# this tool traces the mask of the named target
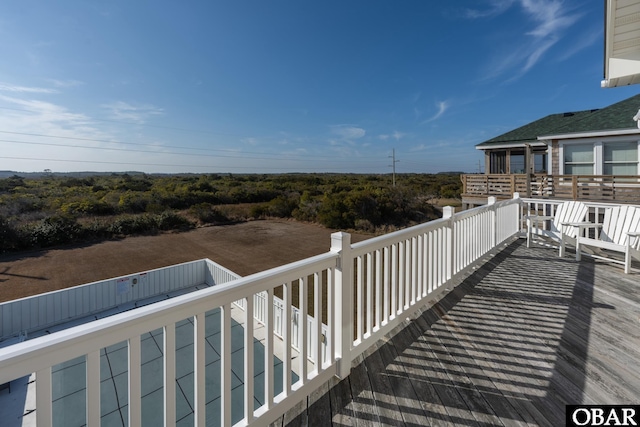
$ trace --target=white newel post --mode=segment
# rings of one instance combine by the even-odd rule
[[[488,199],[488,206],[492,206],[491,213],[491,225],[493,228],[491,235],[491,240],[490,244],[491,248],[495,247],[498,240],[497,233],[498,233],[497,212],[496,207],[495,209],[496,197],[491,195]]]
[[[517,201],[518,202],[518,206],[516,219],[515,230],[520,231],[522,227],[522,217],[523,213],[522,210],[522,206],[523,202],[520,198],[520,196],[519,192],[514,192],[513,195],[513,199]]]
[[[443,219],[448,219],[449,226],[448,227],[448,234],[447,238],[449,246],[449,250],[447,256],[447,272],[446,281],[450,280],[453,277],[455,269],[454,267],[455,257],[455,249],[454,222],[454,218],[455,208],[451,206],[445,206],[443,209]]]
[[[331,252],[339,254],[335,274],[335,299],[334,303],[335,311],[335,352],[337,363],[336,375],[341,378],[345,378],[350,374],[351,360],[351,356],[350,352],[353,339],[353,306],[352,302],[353,282],[351,248],[351,238],[350,234],[343,232],[336,232],[331,235]]]

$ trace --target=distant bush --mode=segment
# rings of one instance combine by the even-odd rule
[[[229,222],[229,218],[221,211],[213,205],[209,203],[201,203],[191,206],[189,209],[189,213],[199,220],[199,222],[203,224],[220,223],[224,223]]]
[[[47,217],[28,229],[32,245],[38,247],[46,247],[71,243],[82,236],[82,228],[73,217],[57,215],[55,216]]]
[[[165,211],[155,216],[155,220],[157,228],[164,231],[171,230],[178,230],[191,228],[194,226],[186,218],[174,212],[170,211]]]

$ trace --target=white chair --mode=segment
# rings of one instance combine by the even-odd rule
[[[559,243],[559,256],[564,256],[566,243],[574,244],[579,229],[569,224],[584,223],[588,213],[588,208],[584,203],[576,201],[567,201],[558,205],[554,215],[529,215],[525,217],[527,222],[527,247],[531,247],[531,244],[534,240],[534,236],[541,236],[549,238],[555,243]],[[543,229],[538,226],[545,221],[549,221],[550,225],[548,229]]]
[[[585,249],[589,249],[595,252],[587,254],[592,257],[624,265],[624,270],[626,274],[630,273],[632,258],[640,259],[640,208],[626,205],[613,207],[605,210],[603,224],[585,223],[573,224],[573,228],[577,230],[576,247],[576,260],[581,260],[581,256]],[[624,254],[624,260],[621,261],[605,254],[602,250],[606,250]],[[583,233],[583,230],[594,229],[593,233]]]

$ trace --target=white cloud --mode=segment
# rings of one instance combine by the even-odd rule
[[[437,111],[433,116],[426,120],[421,123],[423,124],[431,122],[432,122],[439,119],[447,111],[450,106],[450,101],[446,100],[445,101],[441,101],[436,103]]]
[[[337,136],[340,139],[349,141],[360,138],[364,137],[366,133],[365,129],[359,127],[348,125],[334,125],[330,126],[332,134]]]
[[[251,146],[255,146],[258,145],[258,141],[256,138],[252,137],[245,137],[247,138],[242,138],[241,141],[246,144]]]
[[[565,30],[575,24],[581,17],[581,13],[572,13],[561,0],[492,0],[488,9],[481,11],[475,10],[467,12],[466,17],[474,19],[496,16],[505,12],[512,6],[517,4],[525,15],[534,25],[532,29],[525,31],[523,35],[529,37],[528,41],[520,41],[513,46],[510,52],[501,51],[490,65],[485,78],[494,78],[506,73],[514,74],[509,80],[513,80],[520,77],[536,65],[546,53],[563,37]]]
[[[116,120],[120,120],[132,122],[139,124],[145,123],[150,118],[154,116],[163,115],[165,111],[152,105],[135,105],[122,101],[117,101],[112,103],[102,105],[102,107],[110,111],[111,117]]]
[[[489,7],[485,10],[469,9],[465,9],[465,15],[467,18],[474,19],[490,17],[496,16],[502,13],[508,9],[513,4],[515,0],[492,0]]]
[[[51,94],[59,92],[57,90],[46,88],[32,87],[28,87],[8,84],[0,83],[0,92],[26,93]]]
[[[66,80],[48,79],[55,87],[64,88],[75,87],[80,86],[84,84],[85,83],[77,80]]]

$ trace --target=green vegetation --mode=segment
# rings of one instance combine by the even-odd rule
[[[440,217],[439,211],[429,202],[435,199],[455,199],[460,197],[461,185],[458,174],[410,174],[397,176],[397,186],[393,187],[389,175],[329,174],[169,175],[113,174],[77,177],[50,175],[38,178],[25,178],[16,175],[0,180],[0,253],[131,235],[156,233],[161,231],[189,229],[198,225],[219,224],[271,217],[286,218],[319,223],[330,228],[375,232],[387,231]]]

